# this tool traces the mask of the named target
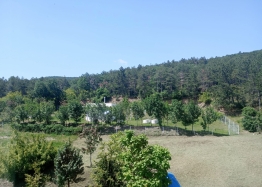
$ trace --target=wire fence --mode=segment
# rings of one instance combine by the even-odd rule
[[[228,134],[231,135],[239,135],[239,125],[233,121],[228,118],[229,117],[224,116],[220,118],[220,121],[226,125],[227,125],[228,129]]]

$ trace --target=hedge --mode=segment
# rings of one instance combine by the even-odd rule
[[[16,130],[26,132],[43,132],[47,134],[57,134],[72,135],[76,135],[80,133],[81,133],[82,129],[81,127],[66,127],[60,124],[51,125],[35,124],[22,124],[14,123],[10,125],[12,126],[11,127]]]

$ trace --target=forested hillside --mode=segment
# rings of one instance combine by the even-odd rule
[[[97,100],[102,101],[105,96],[108,102],[113,97],[145,98],[150,95],[156,92],[161,93],[163,100],[180,99],[190,99],[199,100],[207,102],[212,100],[213,104],[216,106],[230,109],[235,108],[241,108],[245,106],[259,107],[262,90],[262,50],[245,53],[241,53],[207,59],[204,57],[198,58],[182,59],[179,61],[171,60],[160,64],[144,66],[139,65],[136,67],[121,68],[118,70],[113,70],[106,72],[101,69],[101,74],[90,74],[86,73],[77,78],[57,77],[47,77],[27,79],[13,76],[7,79],[3,78],[0,79],[0,97],[4,97],[12,92],[20,92],[22,95],[32,99],[42,99],[54,101],[56,108],[62,103],[72,99],[78,99],[84,102],[93,101]]]

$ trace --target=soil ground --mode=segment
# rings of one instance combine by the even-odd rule
[[[168,148],[172,156],[172,160],[170,162],[170,170],[176,177],[181,185],[187,187],[208,187],[212,186],[219,187],[258,187],[262,186],[262,179],[261,175],[262,171],[262,135],[253,134],[251,133],[243,132],[239,135],[231,136],[219,136],[221,137],[212,136],[149,136],[149,140],[150,144],[158,144],[167,148]],[[90,174],[92,169],[88,167],[90,164],[88,155],[84,155],[85,169],[85,173],[83,177],[87,179],[85,181],[77,184],[72,184],[72,186],[87,186],[90,182]],[[84,147],[84,139],[78,139],[72,144],[77,147]],[[7,187],[11,184],[0,180],[0,186]],[[103,135],[103,141],[107,141],[109,137],[108,135]],[[97,152],[91,157],[96,158]]]

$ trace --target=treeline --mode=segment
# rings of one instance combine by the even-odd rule
[[[118,70],[113,70],[99,74],[84,74],[77,78],[56,77],[34,78],[30,80],[12,76],[7,81],[4,77],[0,79],[0,97],[5,97],[8,93],[17,91],[31,99],[44,99],[48,101],[52,100],[55,104],[56,109],[66,100],[78,99],[83,102],[96,101],[102,101],[105,96],[107,101],[113,97],[145,98],[154,93],[161,93],[163,99],[166,100],[176,99],[180,100],[185,99],[207,101],[213,101],[213,104],[217,107],[228,109],[242,108],[246,106],[259,107],[261,98],[262,86],[262,50],[246,53],[241,53],[207,59],[205,57],[186,59],[168,61],[161,64],[123,68],[122,67]]]

